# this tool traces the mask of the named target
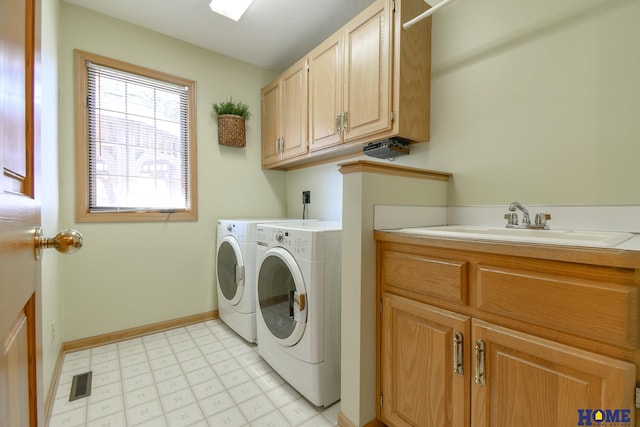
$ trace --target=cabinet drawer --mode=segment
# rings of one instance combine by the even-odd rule
[[[638,341],[638,287],[621,284],[586,280],[578,278],[497,267],[479,265],[477,271],[477,307],[484,311],[506,316],[566,333],[635,349]]]
[[[405,290],[415,293],[465,304],[467,303],[468,286],[466,261],[439,259],[415,254],[390,251],[385,251],[382,257],[382,273],[383,285],[387,290],[391,287]]]

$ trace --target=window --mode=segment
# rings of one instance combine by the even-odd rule
[[[195,82],[89,53],[76,50],[76,114],[77,176],[76,215],[78,222],[197,220],[196,180]]]

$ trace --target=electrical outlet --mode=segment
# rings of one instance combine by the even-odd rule
[[[51,344],[54,344],[56,336],[56,324],[54,319],[51,323]]]
[[[302,203],[305,204],[310,204],[310,190],[308,190],[302,192]]]

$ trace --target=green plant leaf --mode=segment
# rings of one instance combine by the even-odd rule
[[[248,105],[241,102],[234,102],[231,96],[230,98],[224,101],[212,104],[212,110],[218,115],[228,114],[232,114],[240,116],[245,120],[249,120],[251,116]]]

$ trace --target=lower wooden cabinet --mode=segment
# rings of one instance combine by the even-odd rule
[[[474,319],[472,323],[472,334],[468,344],[473,346],[472,399],[472,426],[484,426],[555,427],[602,424],[593,418],[595,411],[602,410],[606,419],[608,413],[617,418],[616,426],[631,426],[636,368],[633,364],[536,337]],[[591,424],[585,422],[591,413]]]
[[[563,427],[583,425],[601,425],[595,411],[602,410],[603,421],[616,421],[616,426],[634,426],[633,396],[636,368],[634,364],[534,336],[383,291],[380,324],[380,419],[391,426],[452,427],[516,426],[521,427]]]
[[[467,374],[469,370],[469,348],[464,346],[462,340],[470,336],[471,318],[395,295],[386,293],[383,298],[381,349],[381,400],[382,420],[392,426],[449,426],[462,427],[468,425],[470,384]]]

